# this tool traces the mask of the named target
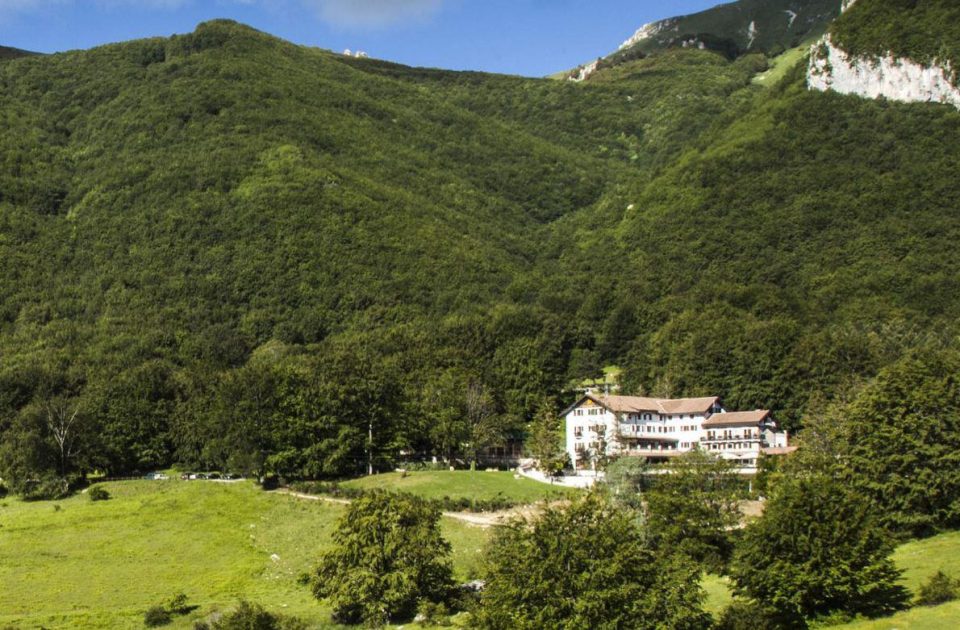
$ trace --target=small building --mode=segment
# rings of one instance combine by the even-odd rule
[[[728,412],[721,406],[719,397],[668,399],[643,397],[587,394],[562,412],[566,428],[566,448],[575,469],[593,468],[599,459],[622,456],[643,457],[654,463],[663,462],[696,448],[706,451],[733,462],[743,473],[755,472],[760,453],[779,453],[788,448],[788,435],[778,428],[769,411]]]

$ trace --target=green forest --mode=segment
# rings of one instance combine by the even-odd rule
[[[582,83],[413,68],[297,46],[233,22],[213,20],[186,34],[0,63],[0,478],[25,496],[58,496],[88,474],[127,475],[171,465],[330,480],[432,454],[475,463],[489,447],[523,437],[533,417],[571,401],[569,385],[620,364],[625,391],[664,396],[720,395],[728,408],[769,408],[788,430],[800,429],[822,410],[870,399],[876,377],[929,357],[955,362],[960,308],[960,262],[953,253],[960,234],[960,112],[946,106],[902,104],[806,91],[803,63],[771,88],[752,84],[770,62],[764,54],[729,55],[674,48],[611,66]],[[922,532],[957,518],[949,511],[903,528]]]

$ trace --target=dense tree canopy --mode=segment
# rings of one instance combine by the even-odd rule
[[[960,235],[958,163],[960,113],[948,108],[878,102],[805,91],[801,67],[771,89],[750,82],[767,64],[758,54],[731,60],[706,50],[669,50],[604,69],[585,84],[418,69],[293,46],[233,22],[200,24],[195,33],[0,63],[0,429],[4,444],[23,444],[0,457],[0,476],[22,480],[94,470],[123,475],[179,462],[191,467],[234,467],[258,473],[330,477],[391,465],[399,457],[442,457],[475,461],[487,447],[523,435],[545,397],[559,408],[569,381],[592,377],[606,364],[622,364],[625,390],[670,395],[722,395],[729,408],[770,408],[790,428],[797,428],[812,394],[830,399],[854,380],[871,378],[912,348],[949,346],[960,320],[959,261],[946,255]],[[41,411],[54,400],[72,400],[93,445],[60,458],[51,449],[57,438]]]
[[[822,615],[839,612],[853,615],[888,613],[906,604],[908,593],[898,583],[900,573],[890,558],[893,547],[892,539],[882,526],[871,503],[841,482],[825,475],[812,475],[783,482],[767,505],[763,516],[747,528],[737,549],[732,568],[736,594],[752,599],[785,627],[803,627],[806,622]]]
[[[362,622],[370,626],[379,626],[389,621],[412,620],[420,600],[438,603],[446,602],[452,593],[452,571],[449,558],[450,546],[441,536],[439,527],[440,511],[415,496],[375,492],[353,501],[339,522],[334,537],[335,547],[323,557],[314,577],[314,592],[317,597],[326,599],[332,604],[334,621],[353,624]]]
[[[959,354],[931,351],[908,357],[883,370],[876,380],[866,385],[851,403],[840,410],[847,427],[845,434],[848,452],[845,462],[854,485],[881,508],[884,523],[895,531],[915,535],[929,534],[937,530],[960,526],[960,382],[960,358]]]
[[[703,594],[699,586],[698,568],[655,553],[644,544],[642,535],[628,511],[608,502],[601,494],[592,493],[562,508],[548,507],[533,521],[518,520],[497,530],[487,553],[486,583],[476,621],[480,627],[493,629],[576,628],[701,628],[710,622],[701,607]]]

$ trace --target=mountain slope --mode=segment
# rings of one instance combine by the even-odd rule
[[[17,58],[36,55],[36,53],[10,47],[0,46],[0,61]]]
[[[613,53],[586,66],[581,66],[565,76],[584,80],[599,69],[611,67],[655,53],[675,48],[695,48],[718,52],[732,59],[748,53],[778,54],[822,34],[840,12],[840,0],[736,0],[698,13],[670,18],[642,26]]]
[[[739,0],[694,14],[672,18],[644,26],[621,46],[621,50],[633,49],[646,52],[684,45],[696,45],[702,42],[709,47],[737,54],[748,52],[766,52],[794,47],[804,40],[825,30],[827,24],[838,15],[840,7],[836,0]]]
[[[867,0],[847,3],[845,13],[831,25],[830,31],[812,51],[807,83],[814,89],[831,90],[873,98],[880,97],[909,102],[933,102],[949,104],[960,109],[960,83],[956,69],[960,60],[960,26],[960,8],[954,2],[933,0],[906,4],[887,0]]]
[[[88,466],[120,473],[182,461],[196,469],[257,461],[285,475],[339,475],[364,464],[368,423],[377,421],[376,457],[389,466],[400,451],[435,454],[444,442],[445,405],[470,390],[516,435],[545,402],[558,403],[568,380],[587,378],[612,362],[624,366],[627,389],[659,395],[723,395],[730,408],[769,407],[792,429],[799,425],[809,401],[832,397],[908,353],[952,344],[960,317],[959,268],[950,251],[959,234],[960,113],[947,108],[880,102],[807,91],[803,63],[770,89],[752,85],[764,59],[679,48],[622,63],[581,84],[418,69],[298,47],[237,24],[218,20],[185,34],[0,65],[0,288],[0,474],[34,473],[47,456],[21,460],[29,445],[43,444],[41,406],[65,399],[82,407],[100,445]],[[234,411],[265,399],[278,400],[265,416]],[[270,430],[252,442],[241,419],[253,417]]]

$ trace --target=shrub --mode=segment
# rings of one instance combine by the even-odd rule
[[[260,605],[242,600],[234,611],[224,615],[212,622],[198,622],[194,625],[196,630],[306,630],[307,626],[303,621],[297,618],[278,615],[267,611]]]
[[[67,479],[51,476],[40,479],[30,480],[24,483],[21,491],[21,495],[24,501],[40,501],[61,499],[67,497],[70,493],[70,485]]]
[[[714,630],[778,630],[783,627],[774,617],[771,611],[765,609],[755,602],[744,600],[735,600],[722,611]]]
[[[144,624],[148,627],[157,627],[169,624],[172,620],[172,617],[169,611],[162,605],[157,605],[148,609],[144,616]]]
[[[104,488],[101,486],[94,486],[89,489],[88,494],[90,501],[102,501],[109,500],[111,497],[110,493]]]
[[[191,611],[192,607],[187,604],[188,598],[185,594],[181,592],[171,598],[165,607],[173,614],[182,615],[189,613]]]
[[[960,594],[960,581],[953,579],[941,571],[937,571],[922,585],[916,598],[916,604],[926,606],[933,606],[945,603],[957,599]]]
[[[422,625],[435,627],[438,626],[445,627],[451,625],[449,608],[443,603],[435,602],[424,600],[419,603],[416,620]]]
[[[455,497],[445,496],[439,499],[420,499],[443,511],[465,511],[477,513],[484,512],[501,511],[516,507],[522,503],[501,496],[497,496],[489,499],[475,499],[468,497]],[[291,486],[295,491],[307,494],[320,494],[340,498],[354,500],[369,496],[374,492],[387,492],[383,490],[367,490],[342,486],[333,482],[299,482]],[[390,492],[399,495],[407,494],[400,492]]]

